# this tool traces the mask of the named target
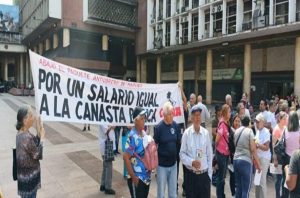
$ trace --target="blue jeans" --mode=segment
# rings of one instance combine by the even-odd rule
[[[235,177],[236,187],[235,198],[248,198],[251,187],[251,182],[252,168],[252,164],[244,160],[234,160],[234,165]]]
[[[21,198],[36,198],[37,192],[36,190],[35,193],[34,191],[31,195],[25,196],[21,196]]]
[[[217,198],[225,198],[224,190],[226,174],[228,163],[229,156],[226,156],[222,154],[217,151],[216,152],[216,156],[218,167],[217,179],[216,190]]]
[[[282,178],[283,178],[282,174],[276,174],[275,190],[276,194],[276,198],[280,198],[281,196],[280,197],[281,190],[280,192],[281,188]]]
[[[170,167],[166,167],[158,166],[157,171],[157,198],[164,198],[165,192],[166,184],[168,184],[168,197],[171,198],[176,198],[177,196],[177,163],[174,164],[174,165]]]

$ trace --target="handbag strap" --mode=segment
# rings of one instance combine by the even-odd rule
[[[106,132],[105,135],[106,133],[107,139],[109,142],[110,140],[109,133],[111,130],[111,128],[109,127]]]
[[[234,146],[237,146],[240,138],[242,134],[242,133],[246,127],[242,129],[237,139],[236,145]]]
[[[224,123],[228,129],[228,133],[230,134],[230,128],[226,122],[224,121],[220,122],[218,125],[218,129],[219,129],[221,124]],[[224,134],[223,132],[222,136],[226,143],[229,144],[229,141],[227,141],[224,135]]]

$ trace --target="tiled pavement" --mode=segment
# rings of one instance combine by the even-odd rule
[[[97,126],[91,126],[91,132],[81,132],[82,125],[70,123],[54,122],[45,122],[46,140],[44,150],[44,158],[41,162],[42,176],[42,188],[38,192],[38,198],[87,198],[110,197],[99,191],[99,180],[102,167],[102,162],[99,151],[97,138],[98,136]],[[19,106],[25,103],[32,105],[34,107],[34,97],[17,97],[7,94],[0,94],[0,182],[0,186],[5,198],[17,198],[17,183],[12,180],[12,159],[11,150],[15,144],[15,138],[16,132],[15,128],[16,112]],[[119,154],[113,164],[114,171],[113,174],[113,187],[117,193],[116,197],[130,198],[126,182],[123,178],[122,174],[123,168],[123,160]],[[156,182],[154,174],[150,189],[149,197],[156,197]],[[274,197],[273,180],[268,180],[269,197]],[[231,197],[227,180],[225,188],[227,197]],[[215,188],[212,186],[212,197],[215,197]],[[180,169],[179,180],[181,185],[182,179],[182,174]],[[253,188],[250,197],[254,197]],[[178,191],[181,193],[181,189]]]

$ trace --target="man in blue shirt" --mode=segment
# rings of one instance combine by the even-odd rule
[[[154,129],[154,139],[158,147],[158,162],[159,164],[157,170],[157,198],[164,198],[165,192],[164,192],[166,184],[168,184],[168,198],[177,198],[177,146],[181,136],[180,129],[176,122],[173,119],[173,107],[170,102],[166,102],[163,107],[163,114],[164,118]]]

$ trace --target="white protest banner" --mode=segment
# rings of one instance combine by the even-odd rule
[[[137,106],[143,107],[147,112],[146,114],[147,118],[146,125],[155,125],[163,118],[162,107],[165,102],[170,101],[174,107],[174,120],[178,123],[184,122],[184,118],[181,94],[180,90],[177,84],[145,84],[119,80],[95,74],[74,68],[48,59],[30,51],[30,59],[35,89],[35,103],[36,109],[44,121],[58,121],[97,124],[106,124],[122,126],[133,124],[132,117],[132,111]]]

